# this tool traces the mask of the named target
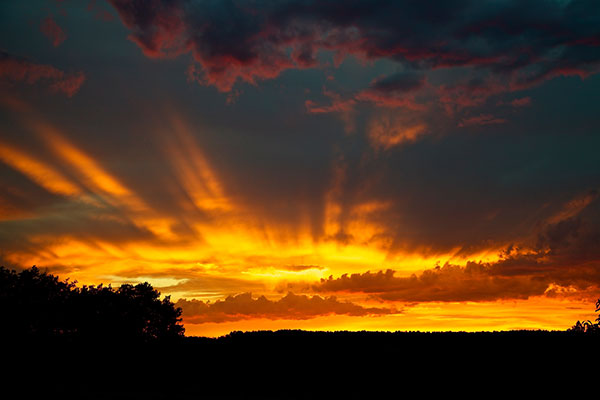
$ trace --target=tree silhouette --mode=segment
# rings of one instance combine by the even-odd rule
[[[594,323],[588,320],[586,321],[577,321],[575,325],[567,330],[571,332],[582,333],[591,333],[600,334],[600,297],[595,304],[595,312],[599,313],[598,317],[595,319],[596,323]]]
[[[168,295],[160,301],[160,294],[148,282],[135,285],[124,284],[117,289],[104,285],[76,287],[75,282],[61,281],[57,277],[41,271],[35,266],[19,273],[0,266],[0,316],[4,325],[1,335],[20,338],[27,337],[60,337],[72,339],[132,340],[145,342],[181,338],[185,330],[180,323],[182,309],[175,308]]]

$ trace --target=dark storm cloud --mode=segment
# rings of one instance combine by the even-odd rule
[[[457,0],[441,2],[393,1],[388,0],[339,2],[335,1],[229,2],[216,2],[185,0],[169,1],[111,0],[125,24],[132,32],[130,37],[148,56],[159,57],[191,53],[201,68],[201,81],[218,86],[220,90],[229,91],[237,80],[249,82],[277,77],[284,69],[319,66],[317,54],[320,50],[334,51],[336,63],[349,54],[368,60],[386,58],[420,69],[429,69],[470,66],[486,70],[493,76],[502,76],[511,89],[522,89],[558,75],[578,75],[582,77],[597,72],[599,63],[600,14],[595,0],[553,1],[494,1]]]
[[[65,72],[50,65],[36,63],[27,59],[14,56],[3,51],[0,51],[0,80],[6,83],[21,82],[32,85],[32,84],[41,83],[49,87],[52,92],[61,92],[70,97],[77,93],[86,78],[83,72],[69,73]]]
[[[298,295],[290,293],[278,300],[268,300],[264,295],[254,299],[250,293],[244,293],[233,296],[229,296],[224,300],[219,300],[213,303],[196,300],[181,299],[175,305],[182,308],[184,317],[188,323],[223,322],[254,318],[281,319],[293,319],[302,320],[330,314],[356,316],[395,314],[393,310],[386,308],[368,308],[349,302],[340,301],[334,296],[327,297]]]

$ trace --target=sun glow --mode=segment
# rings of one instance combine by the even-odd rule
[[[425,247],[409,249],[395,248],[379,217],[394,205],[389,201],[358,199],[350,203],[344,197],[344,185],[347,179],[347,165],[341,157],[332,164],[331,180],[323,198],[322,234],[316,235],[310,218],[300,218],[293,224],[283,220],[280,224],[265,219],[231,195],[222,171],[215,168],[194,131],[178,114],[172,114],[168,134],[155,132],[156,142],[173,174],[173,184],[181,190],[166,193],[172,195],[173,212],[158,209],[119,176],[118,168],[108,166],[90,152],[78,147],[66,133],[47,123],[29,124],[51,154],[40,155],[4,142],[0,143],[0,160],[29,178],[42,188],[89,212],[89,225],[118,230],[109,235],[63,234],[58,236],[32,232],[27,238],[36,251],[32,252],[29,247],[13,250],[3,260],[22,266],[38,265],[83,284],[113,284],[149,282],[174,300],[185,299],[214,302],[241,293],[250,293],[276,302],[289,292],[325,298],[330,294],[315,291],[315,285],[325,278],[391,269],[397,277],[410,277],[447,263],[464,266],[469,262],[494,263],[500,260],[505,244],[497,243],[476,252],[465,253],[461,246],[442,252]],[[470,330],[532,328],[561,329],[586,313],[580,301],[566,311],[564,300],[539,297],[529,301],[433,302],[409,304],[377,298],[368,293],[338,291],[331,302],[347,302],[361,310],[380,310],[378,314],[359,317],[339,314],[317,315],[302,319],[236,317],[236,321],[195,323],[194,318],[188,317],[188,333],[217,336],[234,329],[277,329],[281,328],[371,330],[446,330],[453,329]],[[35,218],[57,222],[64,219],[60,208],[37,209]],[[568,204],[567,216],[573,216],[591,202],[589,197]],[[534,314],[541,310],[547,314],[544,320]],[[572,291],[551,290],[569,297]]]

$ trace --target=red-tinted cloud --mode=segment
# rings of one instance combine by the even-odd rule
[[[280,319],[310,319],[318,316],[334,314],[356,316],[392,314],[396,311],[386,308],[366,308],[353,303],[340,301],[334,296],[327,297],[298,295],[290,293],[276,301],[269,300],[263,296],[253,299],[250,293],[244,293],[233,296],[229,296],[224,300],[220,300],[213,303],[182,299],[177,302],[175,306],[183,308],[183,315],[187,322],[192,323],[221,322],[255,318]]]
[[[372,103],[381,107],[394,108],[401,107],[413,110],[420,110],[424,109],[424,105],[417,102],[415,97],[426,85],[426,80],[424,75],[415,73],[399,73],[388,76],[382,77],[373,81],[368,88],[357,92],[345,97],[340,94],[327,90],[322,93],[331,99],[331,104],[327,105],[321,105],[311,100],[307,100],[305,104],[308,112],[316,114],[338,112],[348,112],[353,110],[357,103],[362,102]]]
[[[486,102],[489,97],[509,91],[508,85],[497,80],[487,79],[479,77],[474,77],[466,81],[460,81],[449,84],[442,84],[437,89],[437,94],[440,102],[446,110],[447,114],[452,115],[456,112],[468,107],[474,107],[482,105]]]
[[[0,52],[0,79],[9,82],[23,82],[29,84],[43,83],[47,85],[51,91],[64,93],[69,97],[73,96],[79,90],[85,79],[84,72],[71,73],[67,73],[50,65],[38,64],[28,60],[21,58],[14,57],[4,52]]]
[[[45,36],[47,36],[55,47],[59,46],[67,37],[66,33],[64,31],[56,22],[50,15],[43,20],[41,24],[40,29]]]
[[[351,98],[347,99],[342,98],[342,96],[337,94],[333,94],[332,96],[328,96],[331,98],[331,104],[327,105],[320,105],[310,99],[305,102],[305,107],[309,113],[318,114],[331,113],[335,112],[339,112],[343,113],[352,111],[356,104],[355,100]]]

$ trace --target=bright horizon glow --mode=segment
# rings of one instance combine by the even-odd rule
[[[444,2],[433,8],[414,2],[351,2],[342,10],[327,3],[290,0],[268,4],[239,0],[233,8],[222,2],[110,1],[92,3],[31,1],[0,4],[0,265],[18,270],[34,266],[85,285],[148,282],[183,308],[187,334],[221,335],[231,330],[282,329],[367,330],[446,330],[567,329],[578,320],[593,319],[593,305],[600,294],[600,138],[597,105],[600,101],[599,19],[578,1],[565,3],[543,0],[516,3]]]

